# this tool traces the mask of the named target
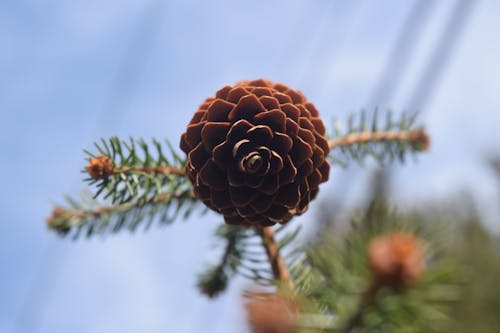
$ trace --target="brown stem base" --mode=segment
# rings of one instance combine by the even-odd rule
[[[291,275],[283,259],[279,253],[279,248],[278,244],[275,239],[274,234],[274,230],[270,227],[266,227],[262,228],[258,228],[257,230],[262,239],[262,243],[265,248],[275,279],[281,282],[285,286],[292,290],[294,289],[294,284],[292,280]]]

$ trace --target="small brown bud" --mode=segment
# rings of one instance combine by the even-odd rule
[[[275,294],[261,294],[260,296],[255,298],[250,302],[246,304],[246,308],[250,325],[253,333],[291,333],[296,332],[296,322],[299,311],[298,307],[294,301]]]
[[[52,214],[48,217],[46,222],[47,222],[48,227],[51,228],[55,227],[54,222],[57,221],[58,218],[64,215],[65,211],[65,210],[59,207],[55,207],[52,212]]]
[[[94,158],[90,158],[88,166],[87,165],[86,170],[93,179],[97,180],[106,179],[114,173],[114,166],[112,161],[107,156],[101,155]]]
[[[66,223],[65,219],[60,219],[63,217],[67,217],[71,214],[68,211],[64,209],[59,207],[55,207],[52,212],[50,216],[48,217],[46,221],[47,225],[48,228],[54,230],[60,234],[64,234],[70,231],[70,226]]]
[[[419,151],[425,151],[429,149],[430,145],[430,138],[428,134],[422,129],[420,129],[412,132],[410,138],[411,143],[414,148],[415,149]]]
[[[368,257],[370,266],[375,279],[378,285],[395,287],[406,286],[413,284],[418,280],[424,268],[423,259],[423,251],[421,241],[411,234],[399,233],[395,233],[390,235],[378,237],[371,241],[368,250]]]

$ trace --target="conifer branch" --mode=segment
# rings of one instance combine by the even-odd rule
[[[198,205],[199,201],[193,197],[190,188],[186,188],[181,191],[177,191],[172,193],[162,193],[151,196],[144,196],[135,200],[119,204],[109,205],[103,205],[94,200],[85,204],[77,201],[68,197],[69,207],[56,206],[51,215],[47,220],[48,227],[62,235],[66,235],[73,232],[75,240],[83,233],[88,237],[98,234],[102,235],[108,233],[116,233],[125,228],[133,232],[138,228],[140,224],[144,223],[147,229],[152,223],[154,218],[158,217],[161,223],[169,223],[174,220],[182,213],[184,218],[187,218]],[[87,198],[82,201],[89,201]]]
[[[367,120],[366,114],[362,110],[357,121],[353,115],[348,119],[347,130],[343,130],[337,121],[335,121],[333,134],[328,142],[329,146],[332,150],[329,156],[333,163],[346,166],[351,159],[356,161],[362,163],[367,156],[373,157],[380,163],[390,162],[397,159],[403,163],[408,153],[414,154],[428,149],[430,142],[429,136],[422,127],[415,126],[417,113],[410,116],[403,114],[399,120],[392,120],[392,112],[388,110],[383,123],[380,122],[378,112],[375,111],[371,120]]]
[[[122,167],[117,167],[114,171],[115,174],[120,173],[132,172],[132,173],[158,175],[169,175],[184,176],[185,172],[183,168],[176,167],[160,166],[145,167],[139,166],[130,167],[128,166],[120,166]]]
[[[341,329],[341,333],[349,333],[360,326],[362,323],[363,316],[366,311],[375,304],[376,300],[376,295],[381,286],[377,283],[373,283],[363,295],[361,299],[360,303],[356,311],[348,321],[343,329]]]
[[[155,153],[151,153],[149,145],[143,140],[135,140],[131,138],[128,143],[115,137],[111,137],[108,141],[102,139],[100,143],[94,143],[98,153],[95,154],[89,151],[84,151],[89,155],[88,164],[84,170],[90,177],[86,179],[90,185],[94,185],[96,189],[94,198],[102,195],[105,199],[110,198],[113,204],[119,204],[131,201],[141,197],[173,192],[180,186],[184,186],[188,183],[184,170],[185,160],[179,156],[167,141],[165,147],[158,141],[152,140]],[[165,149],[169,154],[163,153]]]
[[[199,275],[197,285],[201,292],[211,298],[213,298],[217,296],[226,289],[229,280],[237,271],[240,264],[245,250],[242,244],[242,240],[246,237],[247,229],[239,227],[223,224],[216,230],[216,236],[218,240],[225,240],[226,244],[219,263],[210,267]]]
[[[262,243],[266,251],[275,279],[291,290],[295,289],[294,288],[294,284],[292,280],[291,275],[285,263],[279,252],[279,243],[276,242],[274,232],[271,227],[265,227],[259,228],[257,230],[262,239]]]
[[[207,267],[198,277],[198,286],[202,293],[211,298],[217,296],[226,289],[230,279],[236,275],[239,275],[250,280],[254,283],[264,286],[268,286],[272,285],[274,281],[283,281],[273,273],[273,270],[269,260],[267,248],[263,246],[261,235],[256,228],[252,228],[222,224],[216,231],[215,235],[219,243],[225,244],[221,257],[218,263]],[[286,232],[285,226],[281,226],[274,231],[277,235],[273,235],[273,253],[276,253],[275,249],[283,252],[293,241],[299,233],[300,228],[295,228],[290,232]],[[286,264],[292,260],[291,256],[280,256],[286,271]]]
[[[429,138],[423,129],[416,129],[411,131],[404,131],[396,132],[392,131],[374,132],[368,131],[357,133],[349,134],[341,138],[330,140],[328,142],[330,149],[333,149],[356,144],[378,143],[395,142],[399,142],[408,143],[417,150],[426,150],[428,145]]]
[[[405,216],[385,211],[378,219],[383,222],[367,228],[366,215],[359,215],[352,223],[352,228],[342,241],[333,237],[332,233],[325,233],[316,240],[316,244],[289,266],[296,285],[295,291],[298,297],[309,300],[314,306],[302,319],[300,325],[308,328],[331,332],[359,332],[392,331],[389,327],[393,323],[398,327],[406,327],[410,324],[426,327],[445,317],[443,310],[452,300],[458,297],[456,287],[457,281],[452,270],[437,258],[425,256],[425,270],[420,269],[424,257],[419,255],[421,243],[414,238],[415,242],[411,241],[406,233],[417,235],[424,232],[411,215]]]

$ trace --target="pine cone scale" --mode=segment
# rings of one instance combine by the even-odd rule
[[[279,104],[278,100],[273,97],[267,96],[263,96],[259,98],[260,102],[264,105],[267,110],[270,110],[279,109]]]
[[[254,126],[246,120],[242,119],[233,124],[227,136],[227,141],[235,141],[237,140],[247,133],[247,131],[251,129]]]
[[[223,122],[227,121],[229,112],[235,107],[235,104],[229,102],[221,99],[217,99],[212,102],[208,108],[206,113],[207,121],[212,122]]]
[[[260,102],[258,98],[254,95],[247,95],[242,97],[241,97],[237,104],[232,111],[229,112],[227,119],[232,122],[243,119],[250,121],[256,116],[267,110]]]
[[[221,169],[217,167],[217,165],[210,160],[208,160],[201,169],[199,173],[199,178],[204,185],[214,189],[215,190],[224,190],[228,187],[227,184],[226,175]]]
[[[191,169],[195,169],[200,170],[204,165],[210,157],[209,153],[206,150],[203,145],[203,143],[199,143],[195,148],[190,151],[188,155],[189,163],[188,168]]]
[[[258,143],[262,145],[266,145],[270,143],[273,139],[274,137],[273,132],[269,126],[261,125],[256,125],[248,130],[247,133],[247,137],[253,142]]]
[[[234,207],[238,208],[239,207],[243,207],[250,204],[250,203],[254,198],[257,194],[255,192],[248,188],[244,187],[230,187],[229,190],[229,194],[232,201],[234,205]]]
[[[312,157],[313,153],[313,152],[310,146],[302,138],[298,137],[295,137],[293,145],[289,153],[296,167],[299,167],[310,158]]]
[[[225,141],[227,134],[231,127],[231,124],[228,122],[207,122],[203,128],[201,132],[201,139],[207,152],[211,152],[216,146]]]
[[[249,92],[245,89],[241,87],[237,87],[232,89],[231,89],[228,94],[226,99],[230,102],[234,103],[238,103],[242,97],[243,97],[249,94]]]
[[[205,125],[207,121],[204,121],[188,126],[185,137],[188,144],[191,148],[196,147],[201,140],[201,131]]]
[[[283,169],[279,176],[279,182],[280,186],[288,184],[292,182],[297,174],[297,169],[293,164],[289,156],[285,156],[287,157],[284,160],[284,164]]]

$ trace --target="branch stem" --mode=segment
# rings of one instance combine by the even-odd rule
[[[118,166],[114,168],[114,173],[131,171],[134,172],[140,172],[150,174],[176,175],[181,176],[185,175],[185,170],[181,168],[174,167],[160,166],[152,166],[148,167],[138,166]]]
[[[61,214],[64,214],[65,217],[69,217],[84,218],[92,216],[96,217],[110,213],[120,212],[128,209],[139,204],[139,201],[132,202],[128,202],[116,205],[108,206],[101,207],[93,209],[88,209],[76,210],[78,209],[70,210],[65,210],[61,211]],[[169,194],[161,194],[142,202],[145,203],[159,203],[168,201],[172,196]]]
[[[364,293],[361,300],[357,310],[341,331],[343,333],[349,333],[362,324],[363,315],[367,309],[375,304],[376,300],[376,294],[382,286],[374,281],[368,289]]]
[[[294,284],[292,280],[291,275],[283,259],[279,253],[279,246],[275,239],[274,230],[270,227],[265,227],[259,228],[257,230],[262,239],[262,243],[266,251],[275,279],[279,281],[284,285],[292,290],[294,289]]]
[[[106,215],[116,214],[130,210],[135,207],[150,204],[155,204],[166,203],[175,198],[180,198],[186,194],[182,193],[178,194],[166,193],[162,193],[149,198],[141,198],[137,200],[120,204],[107,206],[98,207],[93,209],[70,209],[59,207],[55,207],[51,215],[47,220],[48,227],[55,230],[64,230],[84,223],[86,218],[97,218]]]
[[[421,145],[425,149],[427,148],[429,139],[427,134],[421,128],[409,131],[391,131],[375,132],[367,131],[349,134],[343,137],[327,141],[328,142],[330,149],[342,147],[357,144],[363,144],[371,142],[382,142],[397,141],[408,142],[413,145]]]

